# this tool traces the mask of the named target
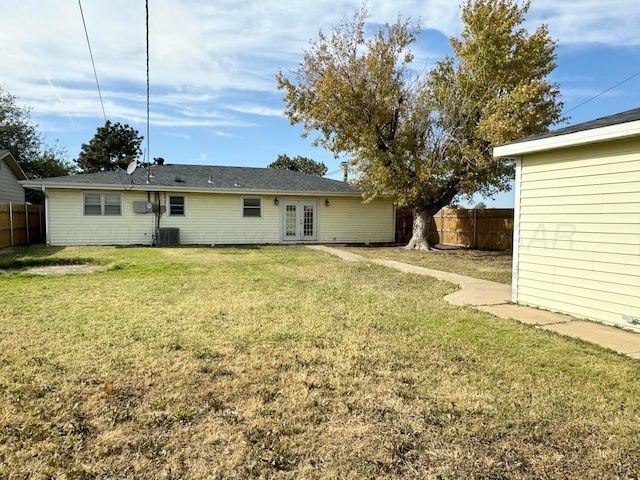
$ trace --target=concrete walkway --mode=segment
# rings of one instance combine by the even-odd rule
[[[417,266],[395,261],[366,258],[353,253],[323,245],[313,245],[308,248],[328,253],[348,261],[363,261],[378,264],[404,272],[428,276],[459,285],[461,289],[446,296],[445,300],[454,305],[473,307],[505,319],[511,319],[565,335],[579,338],[640,360],[640,334],[594,322],[580,320],[564,315],[518,305],[511,303],[511,286]]]

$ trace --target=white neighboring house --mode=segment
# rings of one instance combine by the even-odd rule
[[[505,144],[494,149],[494,156],[516,159],[512,301],[618,326],[640,330],[640,108]]]
[[[26,175],[17,163],[10,151],[6,150],[0,150],[0,203],[14,203],[25,204],[25,190],[18,182],[27,179]]]
[[[366,243],[393,242],[395,233],[395,207],[390,199],[377,199],[369,203],[363,203],[361,191],[347,183],[297,172],[276,169],[163,164],[137,168],[130,176],[124,170],[22,181],[22,186],[45,192],[47,245],[95,245],[258,244],[316,243]]]

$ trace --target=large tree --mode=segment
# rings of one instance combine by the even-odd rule
[[[460,38],[451,38],[454,57],[446,57],[430,71],[420,74],[411,67],[414,57],[409,48],[419,33],[420,26],[402,18],[382,28],[369,40],[365,34],[367,13],[363,8],[350,20],[346,20],[328,36],[322,32],[305,53],[303,61],[291,78],[282,72],[277,75],[278,87],[285,91],[286,114],[292,123],[303,123],[303,137],[314,131],[319,132],[313,144],[324,146],[337,155],[347,154],[366,202],[380,196],[392,197],[400,207],[411,208],[414,213],[414,232],[408,248],[428,248],[429,225],[433,214],[457,198],[479,192],[489,196],[509,188],[514,166],[508,161],[492,159],[492,146],[520,137],[543,132],[551,125],[561,120],[562,104],[558,102],[559,89],[546,78],[555,67],[555,44],[544,25],[530,35],[521,25],[530,5],[528,1],[521,6],[509,0],[467,0],[462,9],[463,30]]]
[[[95,135],[88,144],[83,144],[77,160],[78,167],[85,173],[126,169],[129,163],[137,159],[142,153],[140,145],[143,139],[139,132],[128,125],[123,125],[119,123],[111,123],[108,119],[103,127],[98,127]]]
[[[64,148],[57,143],[52,146],[45,143],[42,136],[37,130],[38,126],[32,123],[29,108],[18,104],[17,97],[5,91],[0,86],[0,149],[8,149],[22,169],[29,178],[40,178],[67,175],[73,172],[74,168],[73,164],[65,160],[66,152]],[[31,191],[27,191],[28,196]]]
[[[306,157],[296,156],[292,158],[285,154],[280,154],[277,159],[268,166],[268,168],[286,170],[297,171],[318,176],[322,176],[326,174],[327,168],[324,163],[315,161]]]

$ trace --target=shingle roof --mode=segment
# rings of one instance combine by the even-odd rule
[[[604,127],[640,120],[640,108],[630,110],[612,115],[558,129],[544,133],[515,140],[504,145],[509,145],[554,137]]]
[[[279,169],[171,164],[151,165],[147,168],[140,167],[130,176],[121,170],[41,179],[24,182],[24,186],[38,186],[43,184],[49,187],[84,187],[91,186],[105,188],[110,186],[130,189],[133,185],[136,190],[217,191],[255,192],[335,194],[360,195],[359,189],[345,182],[325,178],[303,173]]]

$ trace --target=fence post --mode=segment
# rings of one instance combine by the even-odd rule
[[[477,249],[477,208],[474,208],[474,212],[473,227],[474,228],[473,247],[475,249]]]
[[[26,233],[26,237],[27,245],[30,245],[30,233],[29,212],[29,207],[26,203],[25,206],[25,219]]]
[[[43,229],[43,219],[42,217],[43,207],[39,205],[38,207],[39,221],[39,241],[43,241],[45,237],[44,238]]]
[[[14,239],[13,218],[13,213],[12,202],[9,202],[9,220],[10,238],[10,242],[11,246],[14,246]]]

